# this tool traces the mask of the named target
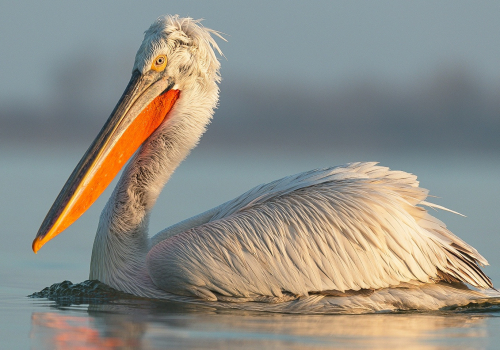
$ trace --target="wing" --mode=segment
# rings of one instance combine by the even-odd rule
[[[239,197],[218,207],[210,221],[164,240],[155,245],[148,254],[147,263],[151,278],[158,287],[169,292],[185,295],[194,295],[210,300],[237,298],[244,300],[283,300],[312,293],[333,294],[379,289],[398,285],[403,282],[418,281],[426,283],[440,280],[465,282],[480,288],[492,287],[491,282],[477,265],[488,263],[476,250],[447,230],[443,223],[430,215],[419,204],[433,205],[426,202],[427,190],[419,188],[415,176],[404,172],[390,170],[372,163],[353,163],[345,166],[307,172],[259,186]]]

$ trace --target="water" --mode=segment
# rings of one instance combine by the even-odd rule
[[[441,312],[364,315],[285,315],[223,310],[205,306],[147,300],[111,294],[99,299],[69,299],[64,300],[32,299],[27,296],[57,282],[68,280],[79,282],[88,279],[88,265],[99,214],[109,195],[109,191],[72,227],[42,248],[38,255],[31,253],[31,241],[56,195],[83,152],[83,148],[5,149],[0,156],[0,221],[2,225],[0,251],[0,348],[69,349],[74,348],[103,349],[132,348],[157,349],[186,347],[197,348],[326,348],[487,349],[494,349],[499,342],[500,311],[494,307]],[[378,155],[340,154],[335,156],[261,153],[242,156],[238,151],[232,154],[206,149],[196,151],[176,173],[162,195],[152,217],[151,231],[156,232],[169,225],[221,203],[260,183],[303,170],[351,161],[376,159],[395,169],[402,169],[418,174],[423,187],[430,188],[435,202],[467,215],[467,219],[444,212],[435,213],[458,235],[477,248],[491,263],[486,272],[498,286],[500,279],[500,257],[497,253],[500,244],[498,211],[500,159],[467,155],[444,156],[440,155]]]

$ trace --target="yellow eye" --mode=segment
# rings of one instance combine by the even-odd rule
[[[159,72],[164,70],[167,64],[167,59],[165,55],[160,55],[156,57],[152,64],[151,69]]]

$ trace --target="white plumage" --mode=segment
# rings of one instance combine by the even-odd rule
[[[416,205],[422,203],[428,191],[418,187],[415,176],[378,166],[373,163],[354,163],[349,165],[297,174],[256,188],[210,212],[204,223],[196,219],[196,227],[189,228],[185,224],[181,234],[175,228],[159,233],[147,259],[148,270],[155,284],[162,289],[177,294],[191,295],[210,300],[266,300],[276,302],[314,294],[337,295],[362,290],[369,294],[373,290],[397,286],[404,282],[436,283],[447,275],[450,280],[463,281],[480,288],[491,288],[491,282],[477,266],[477,262],[487,264],[486,260],[473,248],[448,231],[444,224]]]
[[[102,214],[92,254],[90,278],[99,280],[119,290],[141,296],[192,301],[218,301],[218,305],[256,310],[299,312],[373,311],[416,308],[434,309],[455,304],[464,304],[485,298],[487,294],[468,290],[464,283],[483,289],[493,288],[491,282],[478,266],[488,263],[475,249],[451,233],[442,222],[427,213],[422,205],[440,207],[426,202],[427,190],[419,188],[415,176],[401,171],[392,171],[375,163],[355,163],[293,175],[255,188],[220,206],[166,229],[148,239],[149,214],[162,188],[174,170],[199,140],[212,116],[218,100],[219,65],[213,49],[220,51],[211,35],[218,33],[202,27],[197,20],[175,17],[159,18],[147,32],[135,60],[134,70],[146,75],[155,57],[165,54],[168,59],[166,73],[180,93],[165,122],[149,137],[129,163]]]

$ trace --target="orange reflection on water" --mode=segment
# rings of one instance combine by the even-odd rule
[[[67,349],[113,349],[127,347],[133,348],[139,345],[137,339],[124,339],[121,337],[112,336],[108,335],[104,336],[97,330],[91,326],[92,321],[92,317],[84,316],[75,316],[61,315],[60,313],[44,312],[32,314],[32,325],[31,338],[42,336],[42,340],[48,348],[60,350]]]

